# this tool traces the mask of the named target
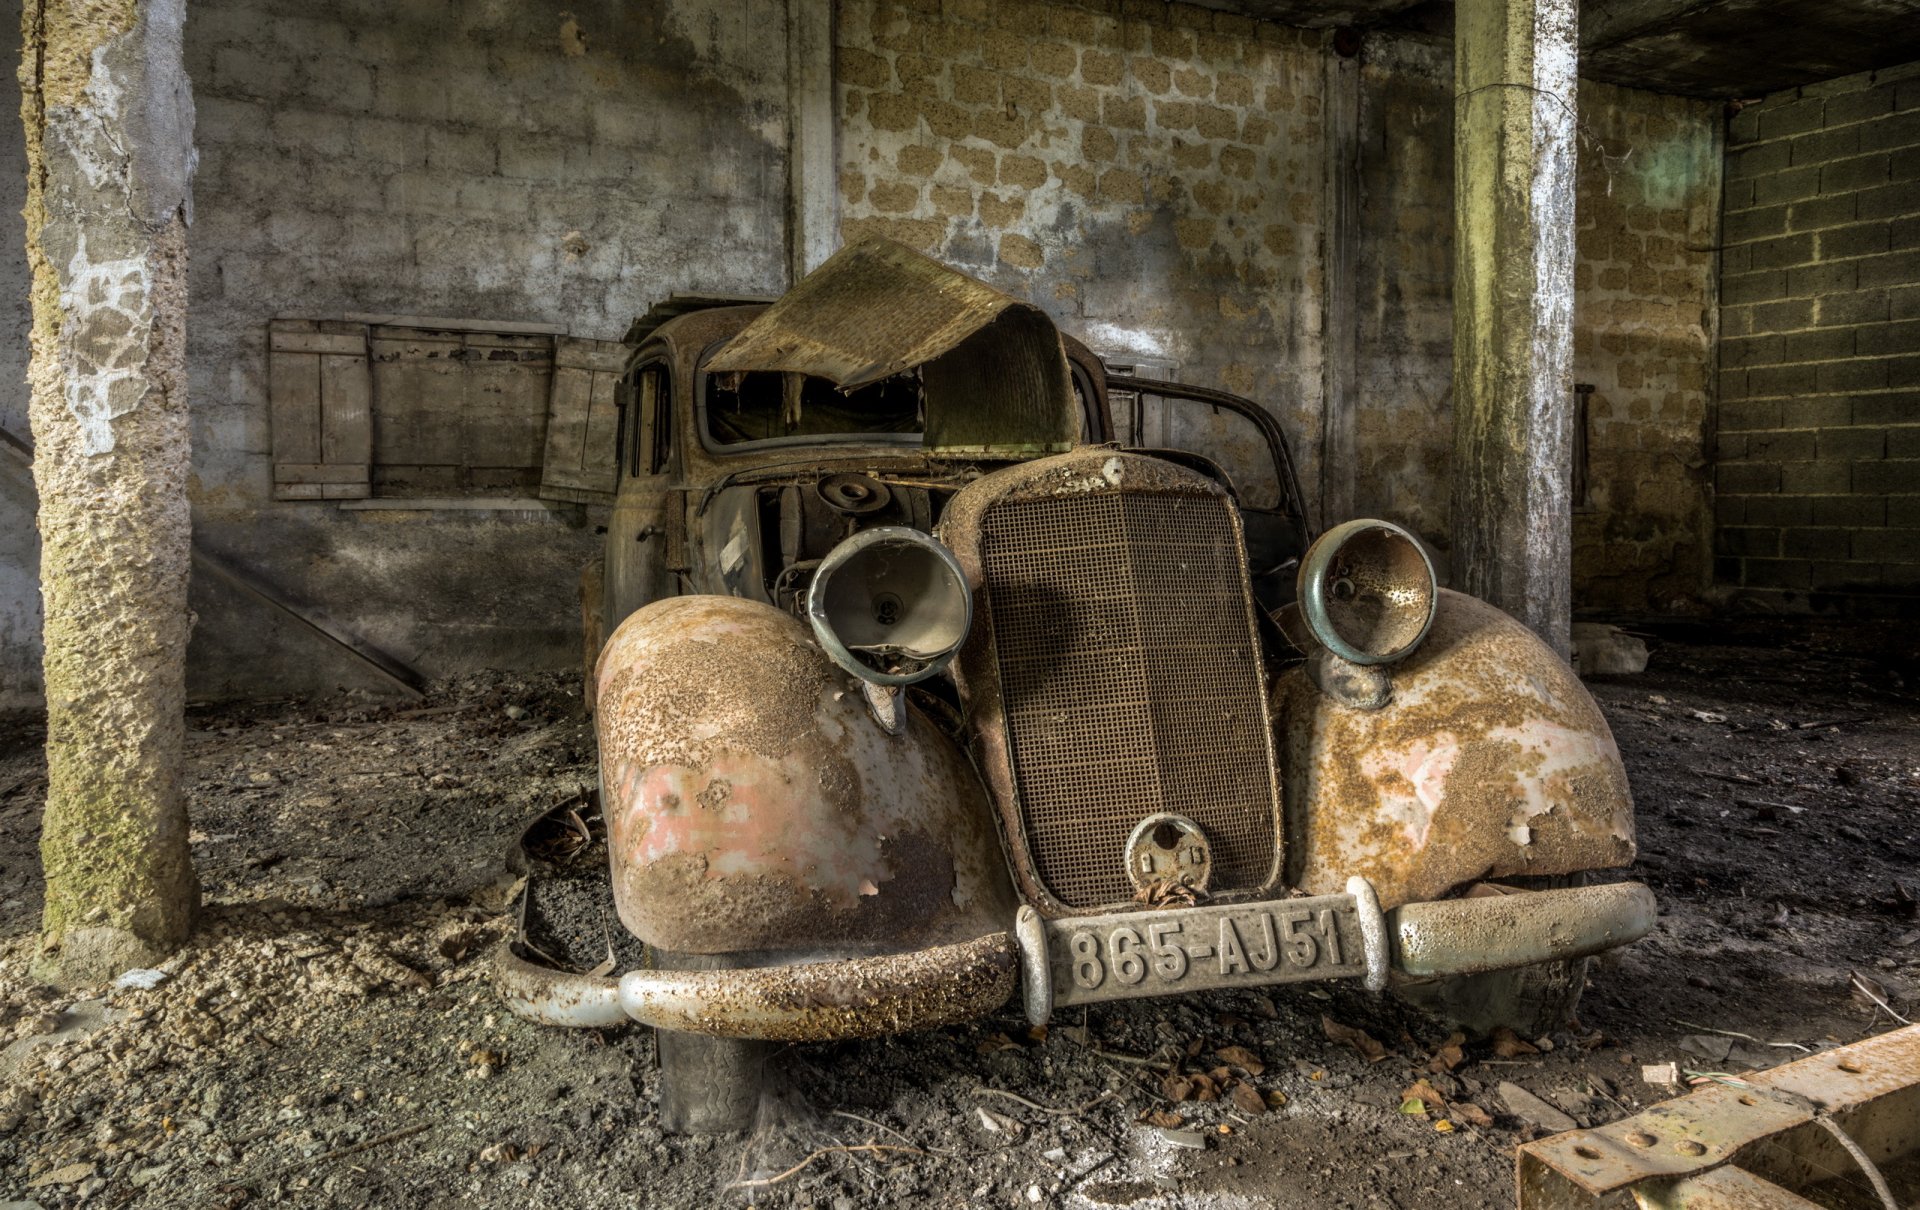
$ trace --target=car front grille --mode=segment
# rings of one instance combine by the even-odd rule
[[[1277,878],[1279,800],[1259,643],[1244,556],[1230,504],[1219,495],[1122,489],[998,500],[980,518],[980,555],[1020,820],[1038,879],[1065,907],[1087,909],[1123,903],[1134,895],[1125,870],[1124,843],[1140,819],[1160,811],[1176,812],[1198,823],[1213,845],[1213,893],[1263,890]]]

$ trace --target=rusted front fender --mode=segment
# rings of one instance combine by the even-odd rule
[[[1371,881],[1384,908],[1442,897],[1461,886],[1491,877],[1566,874],[1630,864],[1635,852],[1631,796],[1617,747],[1596,704],[1570,668],[1522,625],[1491,605],[1459,593],[1442,591],[1432,630],[1420,649],[1391,669],[1392,698],[1378,711],[1343,706],[1318,691],[1302,668],[1288,673],[1277,690],[1279,726],[1285,739],[1290,881],[1309,894],[1333,893],[1355,873]]]
[[[768,605],[728,597],[688,596],[651,603],[622,622],[599,660],[597,727],[615,900],[625,926],[649,945],[683,954],[761,953],[845,957],[968,942],[1006,929],[1015,904],[983,789],[963,753],[922,715],[911,711],[905,733],[891,737],[872,718],[857,687],[826,658],[799,621]]]

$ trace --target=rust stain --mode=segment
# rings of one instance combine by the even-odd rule
[[[1017,959],[1008,933],[998,932],[968,941],[906,954],[726,971],[635,972],[622,979],[621,999],[631,1017],[658,1027],[711,1036],[798,1042],[874,1037],[964,1022],[998,1009],[1011,998],[1018,978]]]
[[[1299,670],[1288,674],[1277,691],[1287,755],[1291,881],[1307,893],[1332,893],[1353,873],[1371,880],[1384,906],[1440,897],[1461,886],[1488,877],[1569,873],[1628,864],[1634,853],[1631,796],[1616,747],[1602,715],[1573,673],[1518,622],[1475,598],[1443,591],[1433,630],[1423,646],[1393,670],[1394,700],[1378,712],[1343,708],[1319,693]]]
[[[616,905],[627,928],[653,946],[680,953],[905,948],[970,940],[1004,928],[1015,907],[985,796],[963,754],[923,714],[910,714],[906,734],[890,738],[870,718],[859,694],[816,647],[800,622],[770,606],[733,598],[698,596],[661,600],[636,612],[616,631],[600,661],[598,728]]]

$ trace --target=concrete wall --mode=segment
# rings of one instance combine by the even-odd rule
[[[658,4],[381,1],[197,0],[190,8],[186,51],[199,113],[190,340],[196,542],[431,676],[480,667],[566,667],[578,660],[576,575],[597,542],[589,509],[348,511],[331,504],[272,502],[265,324],[275,315],[380,312],[564,325],[575,335],[616,340],[634,315],[674,291],[777,293],[785,279],[786,9],[781,0],[679,0]],[[195,579],[194,695],[312,690],[382,682],[309,631],[202,576]],[[37,696],[39,660],[30,495],[9,479],[0,498],[0,705]],[[17,200],[3,204],[0,337],[25,327],[18,125],[4,122],[0,175]],[[23,339],[0,339],[0,423],[23,432]]]
[[[1920,614],[1920,63],[1781,92],[1741,111],[1729,126],[1717,463],[1718,572],[1723,582],[1768,605]]]
[[[1574,603],[1577,610],[1625,613],[1698,611],[1707,582],[1708,491],[1705,468],[1713,233],[1719,190],[1716,105],[1583,82],[1578,99],[1579,118],[1574,378],[1596,388],[1589,399],[1587,504],[1575,514]],[[1416,528],[1445,556],[1452,452],[1451,357],[1453,89],[1451,47],[1443,38],[1369,38],[1363,68],[1360,118],[1362,195],[1359,279],[1358,511],[1398,519]]]

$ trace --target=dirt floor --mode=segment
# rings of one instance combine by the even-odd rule
[[[591,739],[571,678],[464,680],[406,707],[349,700],[194,708],[189,733],[194,852],[208,905],[199,938],[139,986],[54,995],[26,974],[38,910],[37,821],[45,787],[35,720],[0,720],[0,1198],[61,1206],[807,1206],[1460,1207],[1511,1206],[1512,1146],[1541,1131],[1500,1087],[1518,1085],[1584,1125],[1613,1119],[1672,1093],[1641,1080],[1643,1063],[1727,1073],[1886,1030],[1893,1020],[1852,987],[1855,974],[1906,1017],[1919,997],[1920,703],[1912,668],[1850,654],[1819,632],[1797,629],[1790,644],[1762,632],[1668,635],[1645,674],[1594,682],[1625,754],[1639,806],[1642,877],[1666,909],[1654,936],[1593,966],[1575,1030],[1447,1049],[1448,1031],[1414,1011],[1346,984],[1207,995],[1097,1009],[1031,1033],[1015,1012],[936,1033],[783,1052],[756,1131],[747,1137],[664,1137],[655,1122],[653,1041],[647,1030],[567,1031],[524,1024],[499,1008],[484,973],[514,882],[501,857],[538,812],[582,797],[595,780]],[[1160,1068],[1223,1075],[1218,1099],[1170,1101]],[[1385,1052],[1375,1062],[1328,1034],[1360,1029]],[[571,949],[605,947],[596,922],[573,921]],[[1842,1177],[1833,1205],[1857,1205],[1861,1186]]]

